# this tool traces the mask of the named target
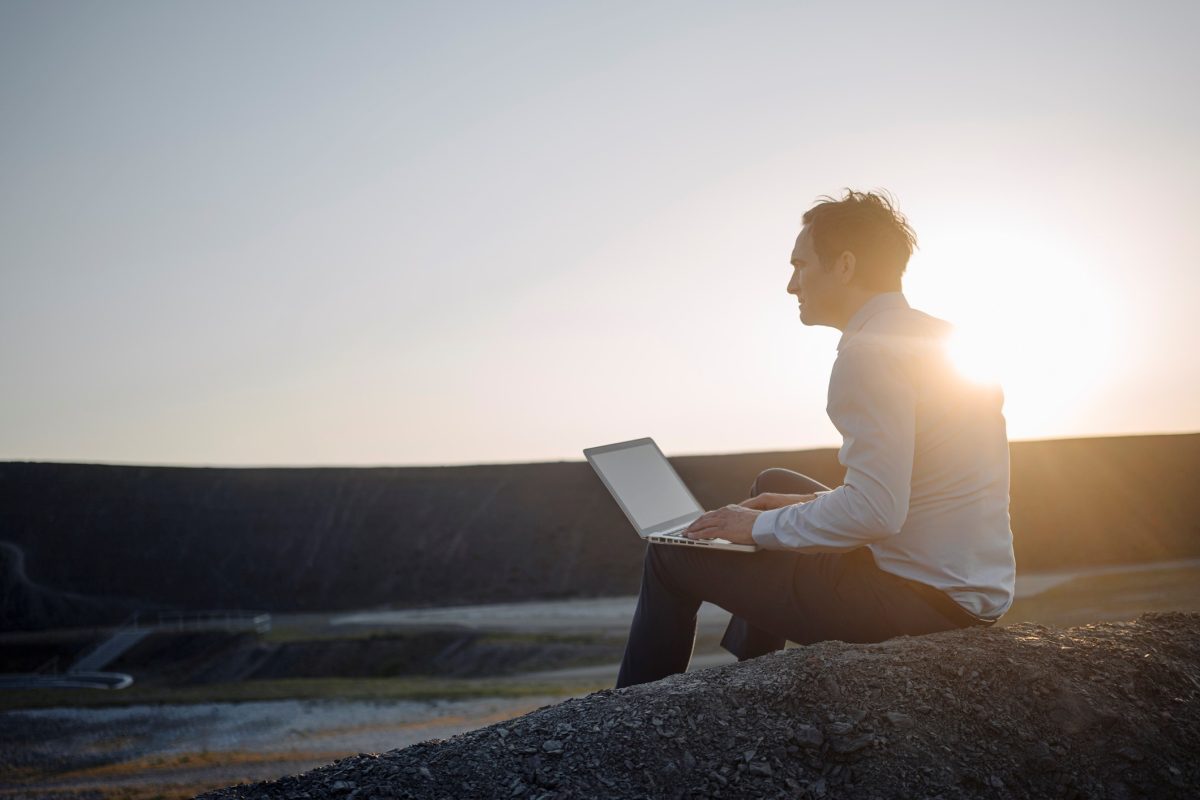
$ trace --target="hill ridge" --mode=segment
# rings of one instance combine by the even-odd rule
[[[21,602],[21,587],[1,586],[0,622],[7,627],[35,628],[77,623],[76,610],[112,607],[114,622],[133,605],[176,609],[259,608],[277,612],[331,611],[636,594],[644,546],[585,462],[449,467],[190,468],[0,462],[0,538],[19,549],[29,581],[45,591],[87,596],[89,603]],[[1200,494],[1190,490],[1191,479],[1200,472],[1200,434],[1018,442],[1012,444],[1012,517],[1019,571],[1200,557]],[[832,448],[810,451],[679,457],[671,459],[700,501],[709,508],[743,500],[759,470],[786,466],[836,486],[844,476]]]

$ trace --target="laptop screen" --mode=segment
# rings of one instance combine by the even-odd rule
[[[663,457],[652,440],[631,447],[590,454],[593,464],[623,504],[639,529],[644,531],[657,525],[692,514],[698,516],[702,511],[672,467]]]

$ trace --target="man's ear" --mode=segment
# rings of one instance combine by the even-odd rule
[[[849,285],[852,281],[856,272],[856,257],[852,251],[845,250],[840,254],[835,264],[834,271],[843,285]]]

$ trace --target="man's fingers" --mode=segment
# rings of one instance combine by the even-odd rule
[[[710,529],[722,529],[729,519],[731,514],[738,514],[742,508],[737,504],[730,504],[724,507],[706,513],[698,517],[684,532],[693,532]]]
[[[685,535],[701,534],[706,531],[719,529],[720,525],[707,515],[697,519],[684,531]]]

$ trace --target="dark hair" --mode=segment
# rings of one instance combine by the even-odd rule
[[[884,190],[860,192],[847,189],[841,201],[828,196],[819,197],[816,204],[803,215],[802,223],[809,227],[814,249],[823,268],[829,269],[843,251],[851,251],[856,257],[856,281],[860,281],[864,287],[877,290],[887,290],[897,285],[917,244],[916,235],[905,218],[898,210],[894,199]]]

